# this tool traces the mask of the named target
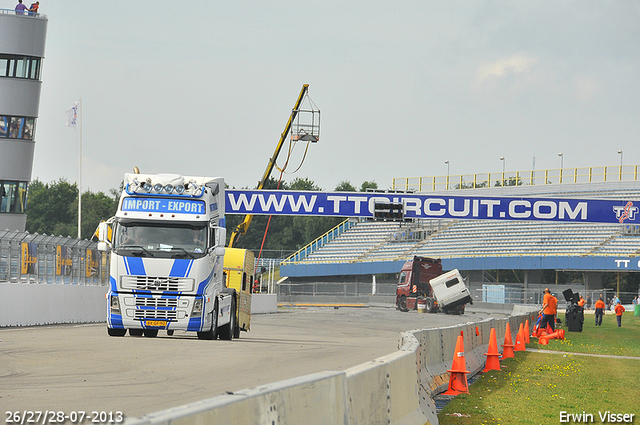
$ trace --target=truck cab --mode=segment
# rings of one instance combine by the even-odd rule
[[[429,312],[437,310],[437,303],[434,298],[432,289],[429,283],[430,280],[442,274],[442,269],[441,260],[424,257],[415,256],[412,260],[407,261],[403,266],[400,272],[396,294],[396,304],[398,309],[402,311],[407,311],[417,309],[417,299],[425,299],[427,304],[426,308]]]
[[[194,331],[200,339],[231,338],[236,334],[236,291],[225,287],[223,272],[224,245],[226,236],[224,211],[225,207],[224,180],[220,178],[183,176],[174,174],[127,174],[124,178],[124,187],[115,217],[100,225],[98,249],[111,252],[109,287],[107,294],[107,331],[110,336],[124,336],[128,330],[131,336],[155,337],[160,329],[172,335],[175,330]]]
[[[396,305],[398,309],[404,312],[417,309],[419,303],[424,303],[425,312],[432,313],[442,311],[448,314],[464,314],[465,304],[472,303],[472,298],[463,278],[457,269],[452,270],[446,273],[442,273],[441,260],[416,256],[411,260],[407,261],[402,267],[399,277],[396,294]]]

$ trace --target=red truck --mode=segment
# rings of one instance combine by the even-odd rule
[[[441,260],[416,256],[411,260],[407,261],[403,266],[400,273],[396,294],[396,307],[403,312],[416,309],[419,301],[424,302],[426,312],[434,313],[440,310],[450,314],[464,314],[465,303],[472,303],[472,298],[458,270],[453,270],[443,274]]]

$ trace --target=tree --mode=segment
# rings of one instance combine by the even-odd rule
[[[524,185],[524,183],[520,177],[509,177],[502,180],[497,180],[495,184],[495,187],[502,187],[504,182],[504,186],[517,186]]]
[[[77,237],[77,223],[78,191],[77,184],[71,184],[64,179],[46,184],[36,179],[30,183],[27,202],[27,217],[26,230],[32,233]],[[87,191],[82,194],[82,216],[81,237],[87,239],[91,238],[99,222],[107,219],[116,213],[119,196],[112,188],[110,197],[101,192],[95,193]]]
[[[357,190],[349,181],[345,180],[343,180],[336,186],[334,190],[338,192],[356,192]]]
[[[368,188],[369,189],[378,189],[378,184],[374,181],[364,181],[361,186],[360,191],[362,192],[366,192]]]

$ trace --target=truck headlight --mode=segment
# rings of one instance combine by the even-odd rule
[[[192,317],[199,317],[202,315],[203,303],[203,299],[199,298],[195,299],[192,311]]]
[[[120,309],[118,296],[116,295],[111,295],[110,298],[110,309],[111,313],[116,314],[120,314]]]

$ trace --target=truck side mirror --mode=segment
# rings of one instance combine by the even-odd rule
[[[98,227],[98,238],[100,242],[109,242],[109,226],[107,222],[101,222]]]
[[[104,252],[108,252],[109,248],[108,244],[105,242],[104,242],[100,241],[102,242],[98,242],[97,247],[98,251]]]

